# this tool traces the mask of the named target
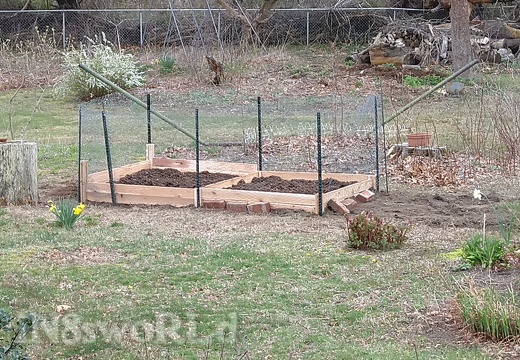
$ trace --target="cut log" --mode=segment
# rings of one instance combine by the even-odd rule
[[[16,205],[33,204],[37,203],[38,199],[37,170],[37,144],[32,142],[9,142],[5,143],[0,143],[0,206],[4,206],[8,204]]]
[[[370,62],[372,65],[391,64],[401,66],[404,62],[406,54],[407,56],[411,51],[411,49],[407,47],[392,47],[386,44],[379,44],[369,49],[370,58]]]
[[[503,48],[506,49],[510,49],[513,54],[516,54],[520,49],[520,39],[502,39],[494,41],[489,45],[493,49],[499,49]]]
[[[477,31],[493,39],[520,39],[520,26],[518,23],[512,22],[507,23],[501,20],[485,20],[487,21],[482,21],[476,24],[471,25],[472,30]]]
[[[435,7],[431,11],[436,12],[440,10],[441,9],[448,9],[448,11],[451,7],[452,0],[440,0],[436,1],[425,1],[424,4],[424,8],[429,8]],[[494,4],[500,2],[508,3],[510,2],[514,2],[514,0],[466,0],[473,6],[480,6],[486,4]],[[433,7],[437,1],[437,6]]]

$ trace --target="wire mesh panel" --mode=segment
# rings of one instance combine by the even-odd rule
[[[283,97],[262,101],[261,105],[262,157],[262,170],[283,171],[317,171],[317,135],[316,115],[320,112],[322,123],[322,167],[324,172],[359,173],[375,174],[376,164],[374,116],[375,108],[374,95],[366,99],[359,97],[341,97],[336,95],[301,99]],[[195,109],[199,110],[200,139],[203,144],[201,159],[258,164],[258,105],[256,97],[230,98],[212,98],[207,94],[192,94],[188,96],[161,94],[152,94],[152,108],[170,119],[181,131],[155,116],[151,115],[151,137],[156,149],[156,156],[189,159],[195,159]],[[118,167],[144,160],[147,140],[147,114],[145,109],[118,95],[111,95],[100,101],[92,101],[82,105],[82,156],[89,161],[90,173],[106,169],[106,151],[104,144],[101,112],[105,112],[108,122],[113,167]]]

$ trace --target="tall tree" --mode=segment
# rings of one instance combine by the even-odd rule
[[[242,8],[239,1],[229,0],[217,0],[217,2],[221,7],[225,9],[228,14],[234,18],[239,20],[242,22],[243,38],[249,42],[253,41],[254,42],[257,38],[258,31],[262,25],[269,21],[274,16],[274,12],[271,11],[278,0],[263,0],[260,9],[253,14],[249,13],[246,9]],[[236,4],[236,7],[233,5]]]
[[[474,56],[472,50],[471,44],[469,19],[472,8],[472,5],[466,0],[456,0],[451,2],[450,16],[451,22],[452,48],[453,70],[456,71],[460,69],[465,65],[473,60]]]

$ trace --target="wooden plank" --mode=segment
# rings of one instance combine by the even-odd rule
[[[121,178],[125,176],[139,171],[145,169],[149,168],[148,162],[144,161],[145,162],[140,162],[123,166],[122,167],[114,168],[113,171],[114,181],[118,181]],[[103,171],[99,172],[89,175],[88,180],[90,182],[109,182],[108,171],[106,170]]]
[[[187,169],[191,166],[187,160],[175,159],[159,157],[154,157],[153,160],[153,167],[173,167],[179,170],[183,170],[188,171],[190,171],[185,169]]]
[[[149,165],[149,169],[153,167],[153,161],[155,153],[155,145],[153,144],[147,144],[146,147],[146,160]]]
[[[274,204],[294,205],[295,206],[300,205],[314,207],[314,202],[315,198],[314,195],[281,193],[271,192],[252,191],[225,189],[218,189],[205,187],[201,189],[201,196],[202,200],[220,200],[252,203],[253,202],[267,202]]]
[[[313,172],[285,172],[267,171],[263,171],[259,174],[263,177],[277,176],[285,180],[299,179],[317,181],[318,179],[318,174]],[[372,175],[360,174],[353,174],[331,173],[323,173],[322,176],[323,179],[330,178],[340,181],[348,182],[355,181],[357,182],[365,180]]]
[[[194,193],[194,188],[157,187],[159,186],[132,185],[124,184],[115,184],[115,189],[117,193],[130,194],[145,196],[158,196],[181,197],[189,197],[193,199]],[[94,190],[106,191],[110,192],[109,183],[91,183],[89,187]]]
[[[294,204],[284,204],[270,203],[270,205],[271,209],[280,210],[287,210],[304,211],[312,213],[316,213],[315,210],[315,205],[310,206]]]
[[[221,189],[230,187],[237,184],[238,183],[242,180],[243,180],[247,183],[251,182],[253,178],[258,177],[258,172],[256,172],[250,174],[241,176],[234,178],[225,180],[212,184],[206,186],[206,188],[217,188]]]
[[[253,164],[237,163],[226,162],[208,161],[200,161],[200,171],[206,171],[216,173],[225,173],[233,175],[242,175],[251,173],[257,171],[257,165]],[[194,160],[162,158],[156,157],[153,160],[153,167],[170,167],[178,169],[179,171],[192,172],[196,172],[196,161]]]
[[[154,187],[137,185],[115,184],[116,198],[118,204],[140,204],[157,205],[186,206],[194,204],[194,189],[188,188]],[[89,201],[104,202],[111,202],[110,191],[110,187],[108,183],[90,183],[87,193],[87,198]]]
[[[243,175],[258,171],[256,164],[237,163],[219,162],[208,161],[204,161],[200,163],[201,171],[215,172],[224,173],[235,175]]]
[[[80,163],[80,185],[79,183],[80,189],[80,202],[84,203],[87,199],[88,177],[88,161],[86,160],[81,160]]]
[[[192,206],[193,205],[190,199],[178,198],[160,197],[144,196],[132,194],[116,194],[116,201],[118,204],[135,205],[141,204],[146,205],[166,205],[176,207]],[[89,190],[88,195],[88,200],[92,202],[96,202],[111,203],[111,194],[103,192]]]
[[[253,178],[261,176],[263,177],[278,176],[284,180],[300,179],[304,180],[317,181],[317,173],[281,172],[273,172],[263,171],[261,172],[255,172],[250,174],[208,185],[207,188],[225,188],[230,187],[236,184],[241,180],[243,180],[247,183],[251,182]],[[324,174],[324,179],[331,178],[341,181],[348,182],[356,181],[357,182],[369,179],[372,175],[352,174],[338,174],[333,173],[329,174]]]

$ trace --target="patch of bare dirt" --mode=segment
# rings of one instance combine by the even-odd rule
[[[215,86],[212,81],[214,75],[206,68],[201,69],[203,76],[196,79],[190,74],[177,74],[170,76],[161,75],[155,70],[149,71],[146,89],[137,89],[136,92],[143,96],[147,93],[174,91],[178,94],[192,92],[195,86],[198,90],[211,90],[219,94],[224,94],[231,89],[239,89],[242,94],[262,94],[262,98],[267,100],[282,94],[293,97],[318,96],[326,96],[343,93],[355,92],[361,95],[381,92],[383,86],[386,95],[397,92],[401,95],[405,93],[412,93],[416,90],[402,85],[402,74],[408,74],[419,77],[438,73],[435,69],[411,70],[392,67],[358,65],[350,66],[344,65],[348,52],[331,48],[330,51],[318,51],[298,52],[294,53],[273,49],[266,54],[258,56],[252,56],[245,54],[238,54],[232,57],[244,67],[240,72],[233,68],[237,66],[224,61],[224,68],[225,80],[220,86]],[[205,57],[201,52],[201,60]]]
[[[42,182],[40,180],[39,193],[40,202],[45,203],[49,200],[53,200],[55,202],[60,199],[72,198],[75,199],[78,197],[78,188],[77,179],[66,180],[61,182],[59,181],[46,181],[45,178]]]
[[[379,217],[387,219],[391,219],[401,222],[410,222],[414,224],[422,224],[438,228],[450,228],[454,227],[478,229],[482,227],[484,214],[488,214],[486,222],[488,229],[498,229],[498,220],[489,214],[494,214],[493,206],[497,206],[502,198],[495,196],[490,197],[491,202],[475,200],[470,192],[463,190],[453,190],[449,192],[444,188],[428,188],[415,186],[392,189],[387,193],[378,193],[374,200],[368,203],[359,203],[353,211],[355,215],[363,211],[370,212]]]
[[[460,344],[468,344],[468,339],[464,336],[464,332],[461,331],[460,324],[457,323],[457,319],[453,311],[447,308],[437,310],[429,309],[422,311],[417,311],[407,314],[411,323],[408,329],[410,340],[415,341],[418,336],[424,337],[427,341],[426,347],[448,346],[455,343]]]

